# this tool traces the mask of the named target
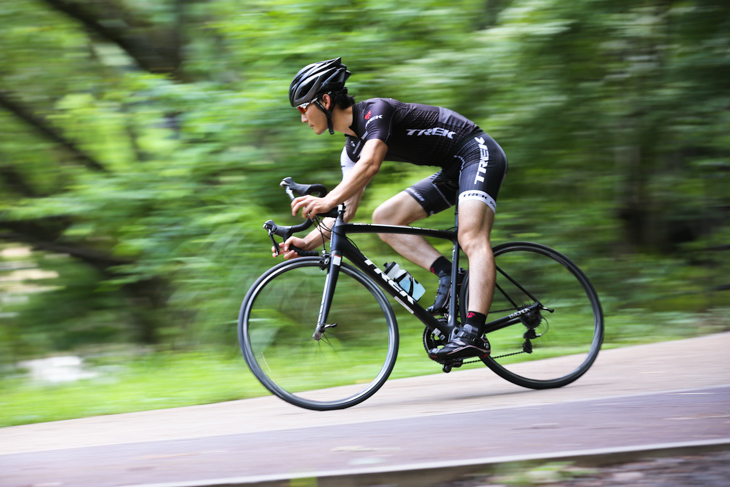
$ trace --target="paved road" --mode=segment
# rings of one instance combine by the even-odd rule
[[[393,380],[364,404],[344,411],[322,413],[300,410],[273,397],[186,408],[83,419],[0,429],[0,486],[108,486],[158,484],[176,485],[233,485],[304,476],[325,476],[361,472],[382,472],[389,485],[404,485],[394,470],[431,468],[433,483],[450,465],[487,463],[525,456],[569,456],[588,450],[631,450],[659,444],[730,442],[730,333],[702,338],[605,351],[588,374],[570,387],[547,391],[531,391],[506,383],[483,368],[411,379]]]

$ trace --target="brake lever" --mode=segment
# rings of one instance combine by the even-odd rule
[[[283,186],[285,187],[285,191],[286,193],[292,201],[297,197],[289,186]]]
[[[265,223],[264,228],[268,229],[268,234],[274,248],[274,256],[277,257],[279,256],[281,252],[279,244],[276,241],[274,237],[274,231],[270,226],[269,228]],[[317,256],[320,254],[315,251],[306,251],[292,245],[289,249],[296,252],[300,256]]]
[[[280,254],[280,249],[279,245],[274,238],[274,236],[273,231],[269,230],[268,233],[270,239],[275,250],[275,257],[278,257]]]
[[[275,250],[275,256],[279,257],[280,253],[280,248],[274,237],[274,236],[278,230],[278,226],[271,220],[269,220],[264,223],[263,227],[267,232],[270,239]]]

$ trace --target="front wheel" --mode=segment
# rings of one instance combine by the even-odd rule
[[[493,249],[497,271],[496,288],[487,321],[492,321],[538,303],[536,311],[523,315],[512,325],[486,333],[492,348],[491,356],[483,359],[484,363],[499,376],[520,386],[536,389],[556,388],[571,383],[583,375],[592,365],[598,354],[603,340],[604,326],[602,310],[598,296],[585,274],[566,256],[546,246],[527,242],[514,242],[497,246]],[[468,303],[468,280],[465,280],[462,290],[461,303]]]
[[[313,338],[318,319],[327,272],[321,268],[319,257],[306,257],[281,263],[263,274],[250,289],[242,304],[239,316],[239,340],[244,357],[253,373],[268,390],[291,404],[312,410],[329,410],[346,408],[362,402],[376,392],[388,378],[396,361],[398,346],[398,331],[394,312],[383,292],[362,272],[346,264],[341,265],[327,327],[319,341]]]

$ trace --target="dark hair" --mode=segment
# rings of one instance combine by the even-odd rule
[[[347,88],[330,94],[333,104],[338,106],[342,109],[346,109],[354,105],[356,102],[354,97],[348,94]]]

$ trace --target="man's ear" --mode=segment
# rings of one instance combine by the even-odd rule
[[[322,99],[323,105],[326,110],[330,110],[331,108],[332,99],[330,95],[328,94],[323,94]]]

